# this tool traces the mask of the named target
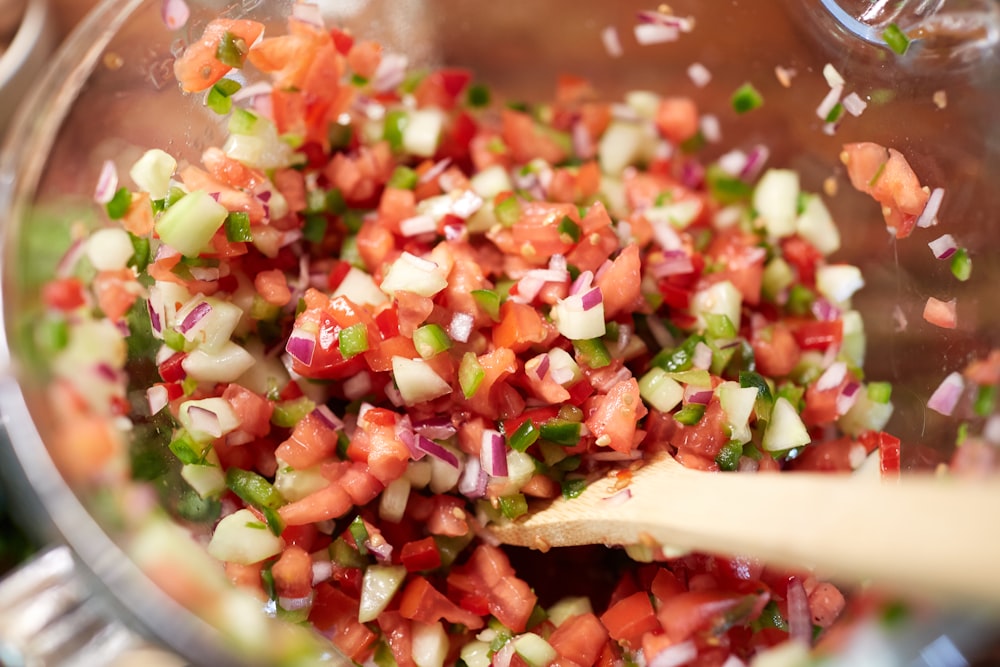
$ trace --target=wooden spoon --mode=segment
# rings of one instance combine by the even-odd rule
[[[703,472],[686,469],[669,456],[661,455],[624,477],[612,474],[589,485],[577,499],[560,499],[515,521],[491,526],[491,531],[501,542],[544,550],[552,547],[591,544],[619,545],[650,544],[722,554],[751,556],[770,564],[815,569],[818,574],[853,582],[871,581],[906,592],[944,599],[974,601],[1000,608],[1000,484],[913,475],[896,482],[875,482],[850,476],[815,473],[748,474]]]

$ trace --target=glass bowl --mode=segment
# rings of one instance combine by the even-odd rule
[[[861,267],[867,283],[854,302],[865,318],[868,342],[867,377],[893,381],[896,410],[888,429],[903,439],[903,469],[931,469],[951,457],[958,422],[926,409],[927,399],[944,376],[997,346],[1000,330],[993,289],[1000,277],[1000,261],[994,240],[1000,235],[1000,190],[991,181],[1000,171],[1000,60],[996,59],[997,4],[959,1],[930,13],[930,3],[896,3],[902,13],[864,16],[854,3],[678,0],[671,7],[678,16],[693,16],[695,28],[669,43],[640,45],[633,35],[637,12],[653,8],[642,2],[418,0],[327,0],[320,5],[327,20],[408,56],[411,64],[468,66],[504,100],[549,100],[558,75],[569,72],[589,79],[604,99],[614,100],[632,89],[691,96],[720,122],[722,140],[705,148],[709,158],[734,148],[770,147],[770,164],[797,169],[807,190],[838,193],[826,199],[845,241],[836,256]],[[39,291],[69,247],[72,225],[94,225],[99,217],[91,198],[104,160],[114,160],[122,170],[150,147],[163,147],[181,160],[196,161],[205,147],[219,144],[224,128],[199,95],[181,95],[172,73],[172,61],[215,15],[252,18],[279,29],[292,8],[289,0],[190,1],[191,18],[176,32],[165,28],[160,0],[105,0],[72,35],[24,105],[5,148],[0,169],[0,219],[3,223],[3,376],[0,380],[0,403],[9,444],[0,450],[22,517],[47,543],[68,543],[87,575],[86,587],[126,625],[201,665],[343,660],[332,649],[298,627],[265,619],[252,601],[227,588],[195,541],[164,519],[148,486],[130,483],[127,460],[112,466],[101,489],[72,486],[72,457],[45,445],[58,441],[58,407],[48,400],[29,331],[39,316]],[[936,228],[918,230],[911,239],[896,241],[886,231],[877,204],[851,189],[839,159],[843,143],[876,141],[903,151],[925,184],[946,189]],[[863,114],[830,127],[814,111],[830,88],[823,72],[829,62],[869,105]],[[925,244],[945,232],[970,251],[975,266],[970,281],[958,282]],[[927,297],[958,300],[958,327],[947,332],[922,321]],[[762,109],[740,115],[732,109],[730,94],[750,81],[766,100]],[[891,22],[916,37],[904,56],[897,55],[878,39]],[[694,62],[711,72],[711,83],[702,89],[687,74]],[[619,35],[623,53],[611,56],[601,38],[612,27]],[[193,595],[176,581],[194,581],[202,590]]]

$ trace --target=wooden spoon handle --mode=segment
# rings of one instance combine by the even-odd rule
[[[913,476],[897,483],[867,483],[843,476],[803,473],[745,475],[700,473],[686,470],[671,460],[654,461],[635,473],[626,492],[619,492],[606,481],[594,482],[578,499],[562,500],[522,521],[494,527],[493,533],[503,542],[539,548],[599,543],[611,545],[654,543],[685,549],[735,555],[749,555],[774,565],[814,568],[819,574],[856,582],[871,580],[902,590],[937,597],[973,600],[1000,607],[1000,487],[990,484]]]

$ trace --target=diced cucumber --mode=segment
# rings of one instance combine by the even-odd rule
[[[358,621],[364,623],[376,620],[389,603],[402,584],[407,572],[404,566],[377,565],[370,565],[366,568],[363,576]]]
[[[170,180],[177,167],[177,163],[174,157],[160,149],[152,149],[145,152],[135,163],[130,170],[130,176],[140,190],[149,193],[151,199],[156,200],[167,198],[170,188]]]
[[[329,480],[323,476],[319,465],[301,470],[294,469],[279,460],[274,482],[274,487],[288,502],[294,502],[306,497],[313,493],[329,486]]]
[[[805,197],[805,205],[796,222],[796,230],[799,235],[810,243],[825,256],[831,254],[840,248],[841,240],[838,228],[822,199],[818,195],[810,194]]]
[[[204,464],[185,464],[181,470],[181,477],[204,499],[218,497],[226,488],[225,474],[220,466],[218,457],[213,448],[209,449],[206,455]]]
[[[775,238],[780,238],[794,234],[796,230],[799,190],[799,176],[796,171],[785,169],[770,169],[762,176],[754,190],[752,200],[753,206],[764,223],[768,236]]]
[[[447,281],[441,270],[431,262],[414,256],[405,251],[389,268],[380,286],[381,291],[391,295],[400,290],[406,290],[423,296],[432,297],[447,286]]]
[[[571,340],[588,340],[602,337],[606,332],[606,326],[603,301],[587,310],[583,308],[582,299],[579,294],[566,296],[551,307],[550,314],[557,328],[562,335]]]
[[[389,483],[379,498],[379,518],[392,523],[397,523],[403,519],[412,486],[409,479],[404,476]]]
[[[859,311],[849,310],[843,312],[841,316],[842,330],[841,354],[848,362],[857,367],[863,367],[866,354],[866,336],[862,317]]]
[[[643,216],[653,225],[666,225],[674,229],[684,229],[697,219],[702,210],[703,206],[700,200],[694,199],[668,203],[662,205],[649,207],[643,212]]]
[[[250,510],[241,509],[223,518],[216,527],[207,549],[208,553],[219,560],[245,565],[256,563],[280,553],[284,545],[283,540],[271,532]]]
[[[861,271],[857,266],[845,264],[829,264],[817,268],[815,278],[818,291],[834,304],[842,307],[848,305],[853,294],[865,284]]]
[[[479,640],[474,640],[465,644],[462,648],[460,654],[461,659],[467,667],[489,667],[492,663],[490,653],[490,646],[487,642]]]
[[[677,381],[670,377],[667,372],[658,367],[653,367],[639,381],[639,388],[641,397],[657,410],[664,413],[669,412],[683,400],[684,389]]]
[[[388,301],[386,295],[378,286],[370,274],[352,266],[334,292],[332,297],[345,296],[356,304],[378,306]]]
[[[716,283],[707,288],[695,293],[691,301],[691,313],[698,318],[698,327],[702,329],[707,328],[704,314],[709,313],[720,315],[724,315],[729,318],[735,328],[739,331],[741,319],[742,294],[730,281],[725,280]]]
[[[761,445],[766,451],[783,451],[808,444],[811,440],[807,430],[794,406],[785,397],[778,397],[775,401],[770,420],[765,431]]]
[[[749,419],[753,411],[759,391],[756,387],[741,387],[738,382],[727,381],[719,385],[717,390],[721,406],[727,417],[727,422],[731,429],[731,434],[730,438],[743,444],[749,441],[752,436],[749,425]]]
[[[228,341],[215,352],[210,353],[202,349],[195,349],[186,356],[182,362],[182,367],[189,377],[197,381],[212,382],[234,382],[250,369],[255,363],[254,357],[244,349],[235,343]]]
[[[502,192],[508,192],[513,190],[513,185],[506,169],[500,165],[493,165],[476,173],[470,180],[470,185],[473,191],[485,200],[490,200],[494,198]]]
[[[662,97],[653,92],[644,90],[634,90],[626,93],[624,98],[625,104],[643,118],[649,120],[654,119],[658,111]]]
[[[598,147],[599,162],[602,172],[614,176],[620,175],[625,168],[636,162],[643,152],[643,144],[648,139],[641,125],[630,122],[614,120],[609,125],[601,137]]]
[[[429,487],[432,492],[436,494],[442,494],[455,489],[458,483],[462,470],[461,464],[464,460],[465,455],[452,446],[446,445],[441,446],[452,452],[460,462],[460,466],[456,467],[437,457],[427,457],[429,461],[431,474],[429,482]]]
[[[557,651],[544,639],[535,633],[527,632],[515,638],[514,643],[515,652],[531,667],[543,667],[550,664],[558,657]]]
[[[589,598],[584,596],[579,596],[575,597],[567,597],[560,600],[553,605],[547,610],[548,618],[556,627],[560,626],[565,620],[577,616],[593,612],[592,604]]]
[[[449,643],[447,633],[440,622],[426,623],[415,620],[412,623],[411,655],[417,667],[443,667],[449,648]]]
[[[435,399],[452,391],[451,385],[442,378],[422,359],[409,359],[395,355],[392,359],[393,376],[405,404],[412,405]]]
[[[207,247],[215,233],[222,227],[229,212],[207,192],[195,191],[186,195],[165,211],[155,223],[155,229],[162,241],[187,257],[196,257]]]
[[[774,257],[766,266],[763,273],[761,286],[763,296],[769,300],[773,301],[786,289],[791,286],[795,279],[795,275],[790,265],[781,257]]]
[[[112,228],[97,229],[86,241],[86,254],[94,268],[100,271],[106,270],[110,271],[124,269],[135,252],[135,248],[129,235],[123,228]]]
[[[866,431],[880,431],[884,429],[894,411],[894,407],[891,401],[882,403],[871,400],[867,391],[860,391],[855,402],[837,422],[839,427],[848,435],[855,437]]]
[[[403,129],[402,144],[405,151],[413,155],[428,158],[433,157],[437,149],[445,122],[444,114],[440,110],[432,108],[426,108],[410,112],[407,123]]]

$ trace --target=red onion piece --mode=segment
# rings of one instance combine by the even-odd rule
[[[649,659],[647,663],[647,667],[679,667],[690,663],[697,655],[698,650],[693,640],[690,639],[680,643],[670,645],[658,652]]]
[[[596,287],[582,295],[581,299],[581,303],[584,311],[588,311],[603,303],[603,297],[600,288]]]
[[[811,646],[812,626],[807,597],[803,584],[797,577],[791,577],[788,583],[786,600],[788,611],[789,635],[791,640],[801,642]]]
[[[192,309],[177,327],[178,331],[183,334],[188,341],[193,340],[195,333],[194,329],[204,318],[212,312],[212,307],[208,302],[202,301]]]
[[[222,434],[221,424],[218,415],[213,411],[197,405],[192,405],[188,407],[188,415],[194,430],[203,432],[213,437],[220,437]]]
[[[488,477],[483,469],[479,458],[475,457],[468,457],[467,459],[457,486],[459,492],[465,496],[472,499],[485,497],[487,488]]]
[[[455,468],[459,468],[459,461],[455,454],[438,443],[421,435],[417,435],[415,439],[415,445],[417,449],[445,462]]]
[[[632,497],[632,492],[630,488],[625,488],[610,496],[602,498],[602,502],[611,507],[616,507],[623,504]]]
[[[603,28],[601,32],[601,37],[603,45],[608,55],[614,58],[618,58],[623,54],[623,50],[617,29],[610,25]]]
[[[437,228],[437,224],[434,218],[429,215],[418,215],[402,220],[399,224],[401,234],[405,237],[411,237],[427,233],[431,233],[435,232]]]
[[[707,406],[711,399],[713,394],[712,390],[708,390],[694,390],[689,393],[685,392],[686,396],[688,402]]]
[[[442,229],[445,239],[449,241],[462,241],[467,239],[468,235],[468,227],[463,223],[451,222],[443,225]]]
[[[157,384],[149,387],[146,393],[151,416],[155,415],[167,405],[169,401],[168,392],[165,386]]]
[[[855,92],[852,92],[842,100],[842,104],[845,110],[853,116],[858,117],[864,112],[867,107],[867,103]]]
[[[319,405],[313,410],[312,415],[314,416],[329,429],[336,431],[342,430],[344,426],[343,421],[334,414],[330,408],[325,405]]]
[[[634,28],[634,33],[637,43],[643,46],[671,42],[678,40],[680,32],[676,26],[659,23],[639,23]]]
[[[511,662],[515,652],[514,642],[511,640],[505,643],[501,648],[494,653],[492,660],[492,667],[510,667]]]
[[[747,155],[747,159],[745,164],[739,175],[741,179],[750,182],[756,180],[770,156],[770,151],[768,147],[762,144],[758,144]]]
[[[539,356],[540,360],[534,372],[538,380],[543,380],[550,368],[550,358],[548,354],[544,353]]]
[[[840,318],[841,314],[840,310],[826,299],[821,296],[813,301],[811,311],[818,321],[835,321]]]
[[[474,319],[472,315],[462,312],[456,312],[453,316],[449,328],[449,335],[452,339],[463,343],[468,342],[474,323]]]
[[[381,563],[386,563],[391,562],[393,547],[379,532],[369,527],[369,539],[364,542],[364,546],[375,556],[377,561]]]
[[[592,158],[595,154],[595,146],[588,129],[582,121],[575,121],[571,128],[571,137],[573,149],[576,156],[584,160]]]
[[[286,343],[285,350],[290,356],[304,365],[310,365],[313,359],[316,343],[316,339],[315,335],[300,329],[294,329]]]
[[[590,288],[594,277],[592,271],[589,270],[583,271],[571,285],[569,289],[569,295],[573,295],[581,293]]]
[[[506,477],[508,473],[505,442],[503,437],[498,431],[487,429],[483,431],[480,453],[480,461],[485,472],[492,477]]]
[[[690,159],[684,161],[681,167],[679,178],[682,185],[689,188],[696,189],[701,187],[704,182],[705,172],[704,166],[696,160]]]
[[[60,259],[56,267],[56,276],[60,278],[69,277],[74,271],[80,259],[86,251],[86,245],[85,240],[81,238],[73,241],[68,249]]]
[[[304,2],[300,0],[293,4],[292,11],[292,17],[316,27],[323,28],[324,24],[321,11],[318,5],[313,2]]]
[[[451,214],[463,220],[467,219],[477,212],[483,206],[483,199],[472,190],[465,190],[452,204],[450,210]]]
[[[229,433],[226,436],[226,444],[230,446],[239,446],[247,444],[254,441],[255,437],[249,433],[240,429]]]
[[[328,580],[332,577],[333,571],[333,563],[329,560],[318,560],[313,562],[312,567],[312,582],[313,586]]]
[[[548,269],[552,271],[556,271],[562,274],[568,271],[568,263],[565,255],[559,254],[555,254],[549,259]]]
[[[936,188],[932,190],[924,209],[918,217],[916,221],[916,226],[923,228],[929,227],[937,224],[937,217],[945,192],[943,188]]]
[[[828,367],[816,381],[815,387],[819,391],[826,391],[838,387],[846,376],[847,372],[846,364],[842,362],[837,362]]]
[[[268,82],[261,81],[246,86],[235,92],[231,97],[232,102],[240,102],[244,100],[256,98],[260,96],[269,96],[273,89],[272,85]],[[256,194],[257,198],[266,203],[270,199],[271,193],[266,190]]]
[[[408,60],[406,56],[398,53],[389,52],[384,54],[376,69],[371,82],[372,88],[378,92],[391,92],[403,83],[406,75]]]
[[[94,198],[95,203],[102,205],[109,203],[117,190],[119,181],[116,167],[113,161],[109,160],[105,160],[102,166],[95,189]]]
[[[964,380],[962,376],[959,372],[952,372],[945,378],[931,396],[927,403],[927,407],[945,416],[950,416],[957,404],[964,390]]]
[[[671,26],[683,32],[690,32],[694,26],[694,20],[690,17],[683,17],[672,14],[659,11],[649,10],[641,10],[636,13],[636,18],[640,24],[649,24]]]
[[[696,62],[690,65],[687,69],[688,76],[695,86],[701,88],[707,85],[711,80],[711,73],[703,64]]]
[[[859,396],[860,384],[856,382],[848,382],[836,400],[836,404],[837,414],[842,416],[847,413],[856,402]]]
[[[833,86],[816,109],[816,114],[821,120],[825,120],[839,101],[843,91],[843,86]]]
[[[154,306],[153,299],[151,297],[147,304],[147,309],[149,314],[152,331],[157,334],[162,334],[162,328],[163,314],[159,312],[156,306]]]
[[[217,267],[195,266],[190,266],[189,270],[193,278],[200,281],[209,282],[215,282],[219,280],[220,276],[220,269]]]
[[[747,155],[742,150],[734,149],[719,157],[717,161],[719,167],[731,176],[739,176],[747,164]]]
[[[703,114],[699,121],[699,127],[705,140],[711,143],[716,143],[721,140],[721,126],[717,117],[713,114]]]
[[[413,430],[417,433],[431,439],[446,439],[453,436],[457,433],[457,429],[452,422],[450,417],[441,416],[419,421],[413,424]]]
[[[432,182],[443,174],[451,164],[451,158],[444,158],[438,161],[419,178],[419,183],[423,184]]]
[[[906,330],[908,326],[908,321],[905,314],[897,303],[893,310],[893,318],[895,325],[895,332],[901,332]]]
[[[700,342],[696,344],[692,358],[692,362],[695,369],[707,370],[711,366],[713,354],[711,348],[703,342]]]
[[[690,256],[684,250],[667,250],[663,252],[663,260],[654,264],[651,268],[653,275],[657,278],[664,278],[675,275],[680,275],[692,273],[694,269]]]
[[[161,17],[164,23],[169,30],[177,30],[183,28],[190,17],[190,9],[184,0],[164,0],[161,9]]]
[[[958,249],[957,243],[951,234],[945,234],[927,243],[936,258],[941,260],[950,258]]]

